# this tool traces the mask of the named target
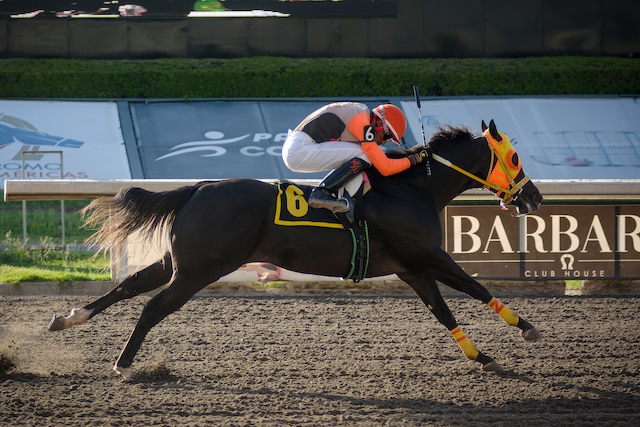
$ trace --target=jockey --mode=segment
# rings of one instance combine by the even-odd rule
[[[401,109],[391,104],[383,104],[375,107],[371,112],[365,104],[353,102],[336,102],[324,106],[308,115],[294,130],[290,131],[283,145],[282,154],[285,165],[291,170],[297,172],[317,172],[334,168],[312,192],[308,201],[312,208],[325,208],[335,213],[349,212],[353,208],[349,197],[360,188],[363,181],[361,172],[372,165],[384,176],[392,175],[403,171],[416,164],[424,162],[427,157],[427,152],[423,150],[403,158],[394,159],[388,158],[380,146],[392,139],[398,146],[406,130],[406,119]]]

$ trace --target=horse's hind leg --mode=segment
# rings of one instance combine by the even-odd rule
[[[446,327],[456,341],[465,356],[469,359],[480,363],[483,370],[499,372],[503,371],[502,367],[490,357],[479,351],[464,333],[444,300],[438,288],[435,280],[414,276],[402,275],[400,278],[408,283],[440,323]]]
[[[171,256],[167,253],[162,259],[152,264],[144,269],[129,276],[123,281],[109,292],[98,299],[82,308],[73,308],[68,316],[55,315],[48,326],[48,331],[56,331],[66,329],[72,326],[81,324],[115,303],[124,299],[128,299],[143,293],[151,291],[165,284],[170,280],[172,273]]]
[[[156,325],[168,315],[180,309],[192,296],[213,281],[204,279],[196,280],[189,280],[183,275],[178,272],[174,276],[169,286],[164,289],[149,301],[144,308],[139,320],[138,321],[126,344],[114,366],[114,370],[119,373],[126,379],[130,379],[132,375],[131,365],[145,337],[152,327]]]

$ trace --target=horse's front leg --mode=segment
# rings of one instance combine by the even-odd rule
[[[430,276],[437,280],[486,304],[508,324],[519,328],[521,336],[527,341],[535,341],[541,339],[540,333],[527,321],[519,316],[512,310],[496,298],[483,286],[471,277],[442,249],[438,249],[433,255],[435,263],[438,267],[432,270]]]
[[[419,276],[403,274],[398,276],[410,285],[438,321],[446,327],[456,341],[463,353],[468,359],[476,361],[482,365],[482,370],[487,371],[502,372],[503,368],[489,356],[477,350],[475,346],[464,333],[444,300],[438,288],[435,280],[424,278]]]
[[[75,308],[71,310],[69,315],[65,316],[59,315],[54,315],[48,326],[48,331],[57,331],[69,328],[75,325],[81,324],[115,303],[124,299],[128,299],[143,293],[151,291],[165,284],[170,280],[172,273],[172,267],[171,258],[168,253],[163,258],[142,270],[131,275],[105,295],[82,308]]]

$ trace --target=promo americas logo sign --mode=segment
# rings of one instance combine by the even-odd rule
[[[61,136],[57,136],[38,131],[36,127],[27,121],[14,116],[8,115],[0,112],[0,150],[4,150],[11,146],[19,146],[9,161],[0,163],[0,177],[5,178],[60,178],[61,164],[59,160],[48,162],[42,161],[45,155],[44,151],[66,148],[78,149],[83,146],[85,142]],[[24,172],[22,163],[23,153],[36,152],[29,155],[24,164]]]
[[[0,100],[0,187],[4,187],[4,180],[12,179],[130,179],[131,175],[117,102],[109,101],[10,100]]]

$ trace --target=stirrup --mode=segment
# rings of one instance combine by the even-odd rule
[[[350,208],[350,204],[348,200],[344,198],[338,199],[334,198],[325,188],[317,187],[312,191],[308,201],[309,206],[313,208],[322,208],[330,210],[333,213],[341,213],[348,212]]]

